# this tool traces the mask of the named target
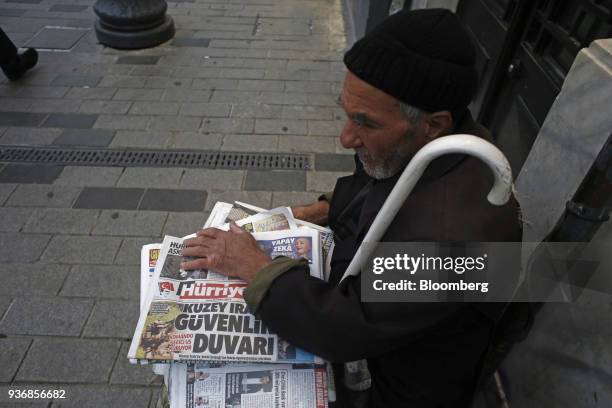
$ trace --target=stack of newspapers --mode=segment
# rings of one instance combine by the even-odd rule
[[[152,363],[155,372],[164,376],[170,407],[251,408],[281,407],[322,408],[335,399],[332,378],[324,361],[317,357],[288,343],[270,331],[263,322],[252,314],[242,296],[247,284],[238,278],[227,277],[211,270],[181,270],[183,241],[196,234],[180,238],[165,235],[163,243],[143,245],[141,255],[141,312],[128,355],[131,362],[138,364]],[[290,209],[285,207],[266,210],[244,203],[229,203],[217,202],[204,226],[228,230],[230,220],[252,234],[262,248],[270,257],[285,256],[296,259],[303,258],[308,260],[311,275],[321,279],[328,277],[333,246],[332,230],[294,219]]]

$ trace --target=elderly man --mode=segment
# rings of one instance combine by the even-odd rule
[[[306,261],[284,258],[270,259],[260,250],[252,237],[235,226],[228,232],[211,229],[199,231],[197,238],[188,241],[184,254],[201,258],[184,264],[185,268],[209,268],[240,277],[250,283],[244,295],[251,308],[278,334],[293,344],[336,363],[367,359],[372,381],[367,397],[369,407],[464,407],[469,404],[496,318],[486,307],[452,303],[362,303],[360,299],[360,276],[340,280],[369,227],[406,165],[418,150],[432,140],[453,133],[468,133],[490,140],[487,130],[473,121],[467,107],[477,88],[474,49],[467,34],[454,14],[443,10],[422,10],[410,12],[403,11],[390,17],[348,51],[344,59],[348,71],[339,100],[348,118],[340,136],[341,145],[355,150],[357,159],[355,174],[338,179],[334,192],[312,205],[292,208],[298,218],[330,226],[336,234],[330,281],[325,282],[309,277]],[[490,171],[477,159],[461,155],[443,156],[432,162],[383,237],[388,242],[428,241],[521,241],[516,202],[495,208],[485,199],[492,182]],[[349,406],[341,380],[337,378],[339,406]],[[335,366],[337,375],[343,372],[341,364]]]

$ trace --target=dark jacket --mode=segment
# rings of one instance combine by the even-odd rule
[[[498,307],[452,303],[364,303],[360,301],[361,277],[351,277],[338,284],[368,228],[400,175],[384,180],[375,180],[367,176],[358,163],[355,174],[339,179],[334,190],[330,211],[330,227],[334,230],[336,243],[333,255],[330,282],[325,282],[309,277],[307,268],[296,261],[278,260],[260,274],[246,292],[246,299],[272,330],[293,344],[333,362],[344,362],[366,358],[372,377],[372,387],[369,393],[369,407],[452,408],[467,406],[492,330]],[[512,199],[506,206],[496,207],[488,203],[486,197],[492,185],[492,174],[485,164],[472,157],[455,155],[442,157],[432,162],[402,207],[382,240],[389,242],[424,241],[521,241],[521,232],[516,202]],[[474,134],[489,139],[487,132],[467,116],[455,132]]]

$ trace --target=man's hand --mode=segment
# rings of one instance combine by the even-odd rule
[[[329,203],[325,200],[321,200],[317,202],[310,205],[291,207],[293,214],[296,219],[305,221],[313,223],[319,225],[323,226],[327,225],[328,221],[329,207]]]
[[[182,252],[182,256],[196,257],[200,259],[181,263],[181,268],[186,270],[199,269],[209,269],[230,276],[239,277],[247,282],[251,282],[260,269],[272,262],[266,253],[260,249],[252,235],[240,228],[233,221],[230,225],[230,231],[226,232],[215,228],[208,228],[197,232],[196,237],[184,241],[185,247]]]

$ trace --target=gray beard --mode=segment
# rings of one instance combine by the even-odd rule
[[[375,179],[384,179],[392,177],[402,171],[409,162],[413,155],[410,148],[410,142],[414,135],[414,132],[408,132],[396,147],[387,154],[379,158],[374,158],[366,148],[362,147],[354,149],[359,159],[363,166],[365,172],[371,177]]]

